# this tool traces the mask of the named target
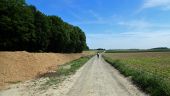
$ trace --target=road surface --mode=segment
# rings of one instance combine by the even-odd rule
[[[101,56],[98,59],[95,55],[89,62],[85,64],[83,69],[80,71],[82,71],[80,76],[79,76],[77,80],[73,86],[66,95],[67,96],[146,96],[146,95],[137,89],[128,79],[123,76],[115,69],[109,64],[105,62]]]

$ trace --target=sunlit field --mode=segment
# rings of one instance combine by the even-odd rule
[[[106,60],[118,69],[126,76],[131,76],[132,78],[141,88],[155,96],[169,96],[170,94],[170,52],[143,52],[141,53],[105,53],[104,55]]]

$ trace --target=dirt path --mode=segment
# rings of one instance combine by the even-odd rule
[[[94,57],[93,59],[92,57],[91,63],[86,64],[83,70],[81,75],[77,81],[67,94],[67,96],[145,96],[145,94],[141,92],[126,79],[121,75],[120,75],[118,71],[111,66],[103,60],[103,58],[99,57],[101,58]]]
[[[76,74],[67,79],[61,84],[60,84],[58,88],[54,88],[52,87],[45,91],[41,92],[33,92],[37,89],[34,89],[35,87],[27,89],[22,88],[20,87],[16,87],[19,89],[11,88],[11,89],[0,93],[3,96],[12,96],[11,94],[14,96],[15,92],[18,96],[147,96],[136,88],[130,81],[130,80],[121,75],[120,73],[109,64],[104,61],[102,57],[98,58],[96,56],[91,59],[81,68],[76,72]],[[23,90],[27,90],[28,91],[23,91]],[[12,93],[10,94],[11,91]]]

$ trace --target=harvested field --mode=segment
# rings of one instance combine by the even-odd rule
[[[56,70],[57,66],[68,62],[79,58],[86,55],[93,54],[95,53],[91,52],[87,52],[87,51],[82,53],[70,54],[52,53],[31,53],[23,51],[19,51],[17,52],[0,52],[0,89],[2,89],[6,86],[10,84],[16,83],[31,79],[35,78],[39,75],[45,73],[49,71]]]

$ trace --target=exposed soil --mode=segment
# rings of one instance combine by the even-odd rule
[[[7,85],[16,83],[36,78],[37,76],[47,72],[48,71],[52,71],[57,69],[57,66],[63,64],[72,60],[80,58],[80,57],[86,55],[91,54],[93,53],[86,52],[75,54],[69,54],[51,53],[31,53],[23,51],[20,51],[16,52],[0,52],[0,89],[4,89]]]

